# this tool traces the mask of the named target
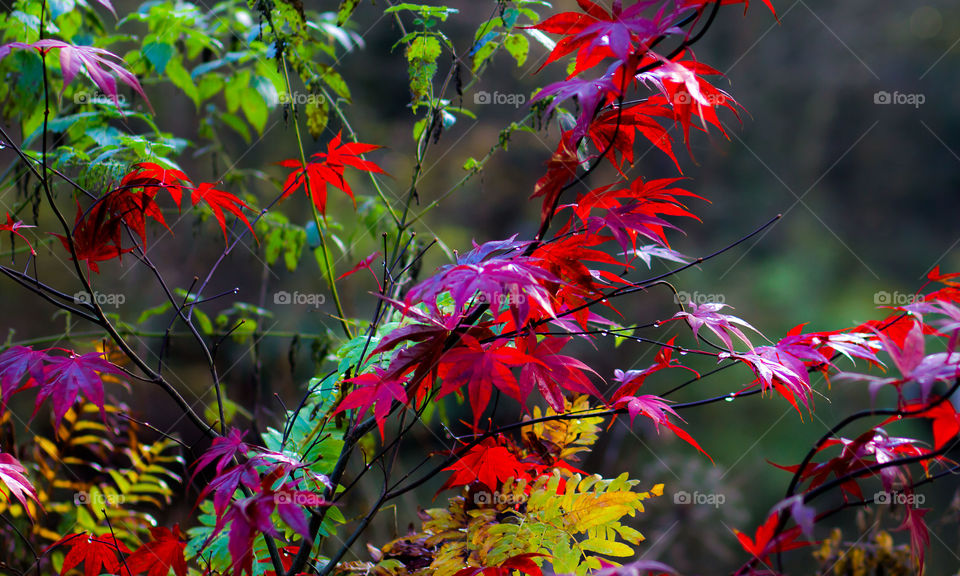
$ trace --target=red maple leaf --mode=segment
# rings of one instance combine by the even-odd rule
[[[191,193],[192,204],[195,205],[201,201],[208,205],[224,234],[225,243],[228,242],[225,220],[224,210],[233,214],[245,224],[250,231],[255,236],[252,226],[243,213],[243,208],[251,209],[246,203],[232,194],[215,188],[215,183],[200,183]]]
[[[191,477],[191,482],[199,471],[216,460],[215,470],[217,475],[221,474],[226,466],[231,463],[234,458],[245,456],[251,447],[242,440],[245,433],[235,428],[231,428],[226,435],[215,438],[208,449],[197,460],[194,465],[195,469]]]
[[[668,130],[651,116],[662,116],[662,110],[645,102],[622,109],[613,108],[599,114],[589,126],[588,135],[598,150],[605,150],[608,146],[612,148],[606,158],[621,172],[625,164],[633,165],[635,140],[638,133],[673,160],[679,172],[683,173],[672,148],[672,139]],[[620,161],[617,160],[617,153],[620,153]]]
[[[356,206],[354,195],[344,176],[345,168],[352,167],[362,171],[374,173],[385,173],[378,165],[371,161],[361,159],[360,155],[381,148],[377,145],[354,142],[342,143],[342,131],[327,144],[327,151],[314,154],[310,157],[320,160],[316,162],[307,162],[305,166],[300,160],[292,159],[285,160],[278,163],[282,166],[295,169],[284,182],[282,199],[287,197],[302,186],[320,214],[325,216],[328,186],[332,186],[342,191],[349,196]]]
[[[575,178],[581,161],[577,154],[576,148],[570,140],[571,132],[565,132],[561,137],[557,149],[548,161],[546,173],[535,184],[534,191],[530,198],[543,197],[541,212],[541,226],[546,221],[565,186]]]
[[[4,453],[0,453],[0,481],[7,489],[10,495],[17,499],[23,507],[24,511],[32,517],[30,509],[27,504],[27,498],[31,499],[39,505],[39,501],[37,493],[35,489],[26,477],[26,470],[18,460],[10,454]]]
[[[379,428],[382,438],[384,438],[384,423],[388,415],[393,402],[398,401],[405,405],[408,401],[404,381],[390,377],[385,371],[375,367],[376,373],[367,373],[344,381],[353,385],[354,389],[341,401],[334,412],[334,414],[350,409],[359,409],[358,414],[364,415],[370,408],[374,406],[374,417]]]
[[[106,261],[121,257],[123,253],[130,252],[132,248],[122,249],[119,243],[122,220],[117,217],[112,217],[104,210],[94,210],[85,217],[78,202],[73,234],[73,243],[77,259],[86,263],[90,271],[99,273],[98,262]],[[70,251],[70,243],[65,236],[58,234],[52,234],[60,240],[65,250]]]
[[[596,373],[584,363],[572,357],[560,354],[560,350],[573,338],[546,337],[538,343],[534,335],[518,340],[519,349],[540,361],[523,365],[518,383],[520,388],[521,402],[525,402],[530,393],[534,388],[538,389],[551,407],[558,413],[564,412],[564,397],[561,388],[577,393],[589,394],[603,401],[603,397],[590,380],[586,372]]]
[[[150,527],[151,540],[144,543],[125,560],[126,566],[132,574],[147,572],[147,576],[167,576],[172,569],[176,576],[187,576],[187,566],[184,554],[187,544],[181,534],[179,525],[174,525],[172,529],[164,527]]]
[[[103,357],[102,353],[96,352],[81,355],[71,352],[68,357],[48,356],[44,368],[43,383],[37,396],[34,414],[44,400],[51,396],[56,428],[59,428],[62,417],[74,403],[81,390],[86,398],[100,408],[101,416],[105,421],[104,396],[102,374],[124,375],[123,372]]]
[[[124,188],[142,188],[144,192],[154,198],[161,188],[167,191],[178,207],[180,207],[184,186],[193,186],[188,178],[181,170],[166,168],[156,163],[142,162],[134,165],[131,170],[122,180],[120,186]]]
[[[911,412],[911,418],[920,418],[931,419],[934,439],[934,451],[938,450],[945,446],[960,433],[960,415],[950,401],[941,401],[932,408],[925,408],[931,404],[937,403],[938,399],[932,398],[929,403],[920,403],[908,404],[902,407],[902,411]],[[880,425],[885,425],[898,420],[898,417],[891,417]]]
[[[526,472],[530,466],[519,461],[516,457],[508,448],[503,446],[494,438],[490,437],[485,439],[480,443],[472,447],[455,462],[443,470],[453,472],[453,474],[438,491],[438,493],[450,488],[467,485],[476,482],[480,482],[490,490],[496,490],[503,482],[512,477],[518,478],[527,476]]]
[[[119,572],[124,576],[129,576],[129,572],[119,559],[117,553],[129,554],[129,550],[126,545],[109,535],[95,536],[82,532],[67,535],[50,546],[50,548],[61,546],[70,548],[64,559],[60,574],[65,576],[82,563],[84,567],[84,576],[98,576],[102,574],[115,574]]]
[[[21,221],[14,221],[8,212],[6,215],[6,223],[0,225],[0,231],[8,231],[12,234],[17,236],[24,240],[31,251],[31,255],[36,255],[36,252],[29,241],[19,230],[25,228],[33,228],[34,226],[30,225],[26,225]]]
[[[514,574],[514,571],[520,572],[529,576],[542,576],[542,571],[540,567],[533,559],[535,558],[548,556],[540,553],[524,553],[509,557],[499,564],[491,567],[470,567],[464,568],[455,573],[454,576],[510,576]]]
[[[757,528],[754,539],[734,528],[734,532],[743,548],[762,563],[768,563],[768,558],[772,554],[812,545],[813,542],[795,541],[801,534],[801,526],[796,526],[785,531],[774,537],[780,518],[779,512],[773,512],[762,525]]]
[[[437,399],[466,387],[470,404],[474,415],[474,428],[476,428],[480,418],[490,399],[494,387],[521,403],[523,401],[517,380],[510,369],[529,363],[543,364],[540,360],[500,343],[485,347],[473,337],[464,334],[460,345],[448,351],[440,360],[439,375],[442,383]]]

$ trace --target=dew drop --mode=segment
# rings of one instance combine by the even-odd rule
[[[726,397],[725,400],[727,402],[733,402],[735,398],[735,393],[732,393]]]
[[[679,355],[684,356],[686,356],[688,353],[689,352],[685,349],[680,349],[679,351]]]
[[[600,336],[602,337],[606,337],[609,336],[609,332],[606,330],[601,330],[600,332]]]
[[[653,328],[658,328],[660,326],[660,322],[659,321],[655,321],[652,325]]]
[[[897,415],[897,419],[900,420],[904,417],[901,415]]]

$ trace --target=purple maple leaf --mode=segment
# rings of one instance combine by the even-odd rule
[[[46,398],[51,397],[56,426],[58,429],[63,416],[71,407],[77,398],[78,394],[82,391],[86,399],[100,408],[101,417],[105,420],[104,397],[102,374],[123,375],[122,371],[103,357],[102,353],[96,352],[79,355],[71,352],[70,356],[60,357],[48,356],[43,371],[43,383],[37,396],[34,415]]]
[[[674,319],[683,318],[687,321],[697,341],[699,329],[704,326],[720,338],[730,351],[733,352],[731,333],[752,349],[754,347],[737,325],[750,329],[760,334],[758,330],[745,321],[734,316],[718,312],[729,305],[721,303],[710,302],[699,305],[692,302],[688,305],[688,310],[676,313]]]

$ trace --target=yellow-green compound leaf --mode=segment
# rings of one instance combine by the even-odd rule
[[[628,557],[634,555],[634,550],[629,546],[620,542],[595,538],[591,538],[580,543],[581,549],[598,553],[609,556],[624,557]]]

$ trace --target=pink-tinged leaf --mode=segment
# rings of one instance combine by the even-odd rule
[[[64,88],[71,83],[81,69],[86,70],[87,74],[102,93],[110,97],[116,106],[120,108],[117,86],[117,80],[134,90],[142,97],[149,108],[150,104],[136,76],[123,67],[123,59],[105,49],[88,46],[77,46],[59,40],[45,39],[31,44],[16,42],[0,46],[0,60],[9,54],[12,48],[33,49],[45,54],[54,48],[60,50],[60,63]]]
[[[217,475],[221,474],[226,466],[232,462],[235,457],[244,457],[251,448],[243,440],[245,433],[235,428],[231,428],[225,436],[215,438],[209,448],[197,460],[194,466],[194,471],[191,477],[191,482],[198,472],[216,460],[215,470]]]
[[[662,424],[673,432],[679,437],[705,455],[712,461],[712,457],[685,431],[669,421],[668,417],[672,416],[682,421],[684,420],[668,405],[668,401],[655,395],[642,395],[638,396],[625,396],[618,398],[614,404],[614,408],[626,408],[633,424],[636,417],[642,415],[654,421],[656,428],[659,434],[659,426]]]
[[[353,385],[353,389],[338,405],[334,414],[351,409],[358,409],[358,414],[363,415],[374,406],[374,416],[382,438],[384,438],[384,422],[389,415],[391,406],[394,401],[406,404],[408,400],[405,388],[406,381],[391,378],[384,370],[375,367],[375,373],[367,373],[344,381]]]
[[[718,337],[732,353],[733,351],[731,333],[752,349],[753,345],[738,326],[742,326],[760,334],[759,331],[743,320],[734,316],[718,312],[729,305],[711,302],[698,305],[692,302],[688,305],[688,311],[679,312],[672,318],[677,319],[686,319],[697,341],[700,328],[705,327]]]
[[[0,353],[0,405],[0,414],[5,408],[11,395],[25,387],[29,387],[44,381],[43,366],[48,357],[44,351],[35,351],[30,347],[14,346]],[[23,382],[24,376],[29,376],[28,382]]]
[[[26,243],[30,250],[31,254],[35,256],[36,252],[30,242],[23,234],[18,231],[21,229],[30,228],[34,228],[35,226],[25,224],[21,221],[14,221],[8,212],[6,215],[6,223],[0,224],[0,231],[7,231],[20,238]]]
[[[770,555],[812,545],[814,543],[795,540],[802,534],[799,526],[788,529],[775,536],[776,529],[779,524],[780,516],[779,512],[773,512],[762,525],[757,528],[754,539],[734,528],[734,532],[745,551],[764,564],[769,564],[768,559]]]
[[[97,2],[106,8],[112,13],[114,17],[117,17],[117,14],[110,0],[96,0]]]
[[[600,559],[602,568],[590,572],[591,576],[637,576],[657,574],[659,576],[664,576],[668,574],[677,574],[676,570],[669,566],[660,562],[649,560],[641,560],[625,564],[621,566],[617,566]]]
[[[917,574],[924,574],[925,553],[930,544],[930,538],[927,526],[924,517],[931,509],[925,509],[915,508],[911,506],[905,506],[905,516],[903,522],[896,530],[905,530],[909,531],[911,540],[911,554],[915,562],[917,569]]]
[[[470,567],[464,568],[455,573],[454,576],[512,576],[515,572],[519,572],[528,576],[543,576],[543,572],[534,559],[542,557],[547,559],[549,556],[539,553],[525,553],[512,556],[495,566],[485,567]]]
[[[378,288],[382,290],[380,280],[372,268],[372,264],[375,259],[381,255],[380,251],[376,251],[371,254],[356,264],[353,268],[337,277],[338,280],[348,277],[364,269],[366,269],[372,275],[378,286]]]
[[[770,389],[774,389],[786,398],[800,414],[797,398],[810,411],[813,394],[806,366],[802,360],[777,347],[760,346],[747,353],[736,353],[731,356],[747,364],[754,373],[764,392]]]
[[[40,505],[36,490],[26,477],[26,470],[18,460],[10,454],[4,453],[0,453],[0,484],[4,485],[11,496],[18,500],[23,507],[24,511],[32,518],[32,514],[27,502],[28,498]]]
[[[506,253],[480,261],[490,252],[503,250],[503,242],[495,242],[495,247],[491,248],[486,245],[476,246],[473,251],[458,259],[458,264],[443,266],[430,278],[413,287],[406,295],[405,302],[408,307],[421,302],[433,313],[438,314],[438,299],[442,293],[449,292],[454,301],[457,313],[464,313],[474,305],[487,304],[494,313],[509,309],[517,326],[523,325],[532,313],[545,314],[551,317],[556,316],[551,303],[552,295],[546,284],[563,284],[560,280],[542,268],[538,259],[520,255],[515,247],[508,248]]]
[[[523,404],[535,387],[539,391],[556,413],[564,413],[564,398],[561,387],[576,394],[589,394],[603,401],[603,397],[590,380],[586,372],[597,374],[584,363],[572,357],[560,354],[560,350],[573,338],[547,337],[538,342],[533,334],[526,338],[518,340],[519,349],[540,361],[540,363],[529,363],[522,367],[518,383]]]
[[[318,507],[332,505],[316,493],[298,489],[293,482],[287,482],[274,490],[273,485],[283,474],[282,470],[274,469],[263,478],[259,486],[252,489],[252,495],[232,503],[226,513],[217,512],[217,522],[204,547],[229,524],[228,547],[232,562],[234,576],[241,576],[247,573],[253,574],[253,544],[256,537],[262,533],[279,538],[280,534],[271,516],[275,510],[282,520],[303,537],[310,537],[305,507]]]
[[[641,260],[650,268],[652,267],[652,258],[657,258],[682,264],[686,264],[692,261],[692,259],[676,251],[656,245],[647,245],[638,247],[628,254],[635,256]]]
[[[255,490],[259,487],[261,479],[256,469],[256,461],[248,461],[241,464],[228,468],[211,480],[202,490],[197,501],[201,501],[212,492],[215,514],[220,518],[226,510],[238,488],[242,485],[251,490]]]
[[[681,368],[689,371],[698,377],[701,376],[697,371],[682,365],[673,356],[674,344],[676,337],[674,336],[658,351],[653,364],[641,370],[630,370],[625,372],[619,369],[614,370],[614,380],[620,384],[612,396],[611,403],[615,402],[621,398],[634,395],[644,383],[647,377],[661,370],[671,368]]]
[[[106,360],[100,352],[94,352],[80,355],[73,353],[65,357],[47,356],[43,377],[44,381],[37,396],[34,414],[38,410],[43,401],[52,396],[52,406],[55,419],[55,427],[59,428],[63,416],[75,402],[79,393],[82,392],[86,399],[100,408],[101,417],[105,420],[103,381],[100,375],[107,374],[122,376],[124,373],[114,365]]]

